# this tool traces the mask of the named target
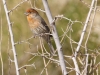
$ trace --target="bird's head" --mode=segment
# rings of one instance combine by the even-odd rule
[[[31,8],[29,8],[29,10],[28,8],[24,14],[27,16],[32,15],[30,14],[34,15],[37,15],[38,13],[35,9]]]

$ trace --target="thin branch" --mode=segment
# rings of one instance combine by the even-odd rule
[[[0,35],[1,33],[0,38],[0,54],[1,66],[1,72],[2,70],[1,74],[4,75],[3,66],[3,62],[1,50],[2,48],[1,44],[2,46],[2,17],[0,21],[1,21],[1,28]],[[0,11],[1,11],[1,7],[0,6]],[[0,13],[1,13],[1,12],[0,12]]]
[[[85,53],[87,54],[87,44],[90,34],[92,29],[95,16],[96,12],[96,7],[97,9],[96,5],[97,7],[97,1],[95,1],[95,6],[93,16],[90,26],[89,32],[85,43]],[[87,71],[88,67],[88,55],[87,55],[86,60],[85,73],[84,71],[85,75],[89,74],[88,73]]]
[[[13,53],[14,57],[14,62],[16,71],[16,75],[19,75],[18,64],[17,56],[15,47],[14,42],[13,34],[12,30],[11,23],[8,10],[6,5],[6,1],[4,0],[2,0],[3,2],[4,7],[5,11],[8,24],[7,23],[9,30],[10,36],[12,48]]]
[[[39,8],[37,8],[35,2],[36,4],[36,0],[34,0],[34,9],[38,10],[45,13],[45,11]]]
[[[62,47],[60,43],[58,35],[56,29],[54,22],[53,24],[53,19],[49,8],[47,0],[42,0],[46,13],[47,17],[49,21],[50,26],[53,27],[52,32],[54,40],[55,41],[58,52],[59,59],[62,72],[63,75],[68,75],[66,68],[65,61],[64,63],[64,58],[62,50]]]
[[[95,6],[94,10],[93,17],[91,21],[91,22],[88,35],[85,43],[86,53],[87,51],[87,46],[86,48],[88,40],[91,33],[91,32],[93,25],[94,19],[96,14],[97,2],[95,0]]]
[[[8,14],[9,13],[16,9],[22,4],[27,1],[29,0],[24,0],[18,4],[10,10],[9,10]]]
[[[48,75],[48,72],[46,66],[46,61],[44,57],[43,56],[43,60],[45,69],[46,75]],[[40,44],[42,52],[42,55],[44,53],[43,48],[43,41],[40,36]],[[42,72],[41,73],[42,75]]]
[[[80,0],[81,2],[85,4],[89,9],[90,7],[90,5],[83,0]],[[96,10],[99,12],[100,12],[100,9],[97,8]],[[93,7],[93,10],[95,10],[95,7]]]
[[[78,43],[78,45],[75,52],[73,59],[73,60],[75,67],[76,71],[76,75],[79,75],[80,73],[80,72],[77,61],[76,62],[77,51],[78,53],[81,46],[84,36],[88,23],[90,18],[93,7],[95,0],[92,0],[91,7],[88,14],[86,21],[84,26],[83,31],[81,35],[80,39]]]
[[[78,52],[82,43],[84,36],[84,35],[86,31],[87,26],[91,15],[93,6],[95,2],[95,0],[92,0],[91,7],[87,16],[87,17],[83,30],[79,41],[78,44],[77,49],[76,47],[75,58],[77,56],[77,52]]]
[[[25,65],[19,68],[20,71],[21,69],[26,67],[30,67],[30,66],[35,68],[36,70],[35,64],[34,66],[34,62],[33,64]]]

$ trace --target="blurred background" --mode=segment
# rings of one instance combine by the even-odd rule
[[[41,53],[40,42],[39,38],[33,38],[27,41],[27,39],[29,39],[33,35],[28,25],[28,23],[24,14],[27,9],[31,7],[30,2],[28,1],[22,4],[16,9],[12,11],[9,15],[12,23],[12,28],[14,36],[14,42],[17,43],[16,46],[15,44],[18,61],[19,68],[20,67],[26,65],[33,64],[34,62],[35,68],[31,66],[27,67],[26,66],[27,71],[27,75],[40,75],[44,67],[43,58],[40,56],[35,56],[35,57],[30,53],[37,53],[37,48],[40,53]],[[56,22],[56,26],[60,40],[61,40],[64,33],[63,31],[65,31],[68,26],[72,24],[71,28],[67,33],[68,36],[71,36],[71,40],[72,39],[77,42],[79,41],[80,37],[80,35],[82,31],[89,9],[88,5],[90,5],[92,1],[93,0],[84,0],[87,4],[87,5],[81,2],[83,1],[78,0],[48,0],[48,1],[53,18],[58,15],[64,15],[64,16],[72,21],[80,21],[78,22],[74,22],[73,24],[68,20],[62,19],[58,19]],[[16,74],[15,71],[14,63],[12,63],[8,60],[11,59],[13,60],[13,54],[11,49],[11,45],[9,33],[6,16],[5,13],[3,5],[2,0],[0,0],[0,40],[2,37],[1,46],[1,52],[3,61],[4,71],[4,75],[14,75]],[[97,11],[95,17],[92,29],[91,34],[88,41],[87,48],[91,50],[94,50],[99,48],[100,38],[100,11]],[[62,42],[61,42],[64,54],[67,55],[71,56],[72,54],[72,50],[70,42],[71,41],[67,38],[69,37],[65,37]],[[49,75],[59,75],[63,74],[61,72],[60,66],[55,63],[49,63],[48,67],[47,67]],[[8,10],[10,10],[23,0],[6,0],[6,5],[7,3]],[[42,0],[35,0],[35,6],[40,9],[44,10],[43,3],[42,5]],[[47,24],[49,25],[48,20],[45,13],[42,12],[38,10],[39,14],[43,17]],[[25,70],[23,67],[20,71],[20,75],[25,75]],[[88,28],[87,30],[82,45],[84,46],[88,32]],[[69,63],[74,67],[73,65],[73,61],[67,58],[65,58],[68,62]],[[48,47],[45,41],[44,40],[44,45],[48,52],[49,52]],[[100,9],[99,4],[100,6],[100,0],[98,0],[97,3],[98,9]],[[74,50],[77,46],[77,44],[73,43],[72,45]],[[52,43],[56,50],[55,44],[53,39],[52,38]],[[34,0],[30,0],[33,6],[34,8]],[[74,75],[75,72],[74,71],[69,74],[70,75]],[[84,52],[84,48],[80,48],[81,50],[79,51]],[[0,63],[0,74],[1,72],[1,61]],[[100,60],[99,57],[97,60],[97,64]],[[44,70],[44,73],[43,71],[42,75],[46,75]],[[55,59],[58,59],[58,57],[55,57]],[[46,60],[47,63],[50,60]],[[16,42],[21,42],[19,44]],[[25,41],[23,42],[20,41]],[[67,63],[66,65],[68,65]],[[88,26],[89,28],[89,25]],[[100,72],[99,73],[100,75]]]

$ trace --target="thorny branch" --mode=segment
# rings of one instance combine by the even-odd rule
[[[9,10],[8,14],[9,13],[16,9],[22,4],[27,1],[29,0],[24,0],[22,1],[10,10]]]
[[[97,63],[97,57],[100,56],[99,48],[98,50],[92,50],[88,48],[87,47],[90,34],[92,30],[93,24],[95,17],[94,19],[96,12],[96,11],[100,11],[97,7],[98,7],[97,4],[97,0],[92,0],[92,1],[91,5],[87,4],[84,0],[79,0],[83,3],[89,8],[90,8],[90,12],[91,11],[88,15],[85,23],[77,20],[73,21],[73,20],[68,18],[63,15],[61,15],[55,16],[51,23],[53,24],[59,19],[64,19],[69,22],[68,23],[66,29],[67,30],[63,30],[62,28],[63,34],[59,37],[61,37],[60,43],[63,43],[64,39],[66,39],[67,36],[67,38],[70,42],[71,49],[72,51],[72,55],[63,55],[65,59],[64,60],[65,64],[69,65],[67,66],[63,66],[68,70],[67,74],[69,74],[74,71],[76,72],[76,75],[85,75],[89,74],[90,75],[95,74],[95,70],[97,75],[98,73],[99,75],[98,71],[99,65],[100,67],[100,62]],[[73,31],[73,24],[78,23],[83,26],[85,25],[89,25],[88,22],[91,22],[89,20],[91,16],[91,12],[93,12],[93,15],[88,34],[87,39],[85,42],[85,46],[81,44],[79,46],[85,50],[85,53],[81,53],[81,52],[76,53],[76,55],[73,54],[75,54],[75,50],[78,51],[79,51],[79,49],[75,49],[73,46],[73,44],[78,45],[79,43],[72,39],[71,32],[69,36],[68,37],[67,33]],[[33,56],[28,60],[30,61],[36,58],[37,57],[42,57],[43,59],[42,58],[44,65],[44,66],[40,73],[40,75],[44,73],[42,72],[46,72],[46,75],[49,75],[48,68],[47,68],[50,64],[52,61],[52,64],[57,64],[58,66],[56,67],[60,66],[60,62],[57,57],[59,56],[57,55],[50,57],[50,55],[46,48],[45,47],[43,43],[43,40],[42,42],[40,38],[40,45],[42,52],[40,52],[38,46],[37,48],[37,52],[35,53],[29,52],[25,52],[28,54]],[[11,63],[17,63],[16,64],[17,71],[16,71],[17,73],[15,74],[19,75],[19,70],[22,70],[24,67],[26,75],[27,75],[28,70],[27,72],[26,66],[27,67],[34,67],[36,70],[37,66],[36,67],[35,63],[27,65],[24,65],[18,68],[18,63],[15,62],[17,62],[17,59],[16,61],[11,59],[9,55],[8,58],[9,62],[10,60],[10,65],[8,66],[11,66]],[[36,7],[35,2],[34,0],[34,7],[32,5],[31,0],[23,0],[14,7],[11,10],[7,11],[6,10],[6,15],[7,15],[18,8],[19,6],[25,2],[29,1],[31,6],[32,7],[35,9],[43,12],[45,13],[47,12],[43,10]],[[13,40],[13,45],[11,46],[15,47],[14,46],[19,44],[28,43],[29,45],[33,45],[28,41],[34,38],[35,37],[45,35],[52,35],[54,34],[45,33],[47,34],[36,35],[29,38],[25,40],[16,42],[15,44]],[[3,63],[1,53],[2,44],[1,46],[2,40],[2,20],[1,23],[1,30],[0,35],[1,33],[0,38],[1,38],[0,41],[0,56],[2,67],[2,75],[3,75],[3,65],[4,61]],[[68,59],[72,61],[73,61],[74,65],[74,66],[69,63],[70,62],[66,60]],[[84,28],[82,33],[86,34],[85,33],[86,29],[87,31],[86,27]],[[7,24],[11,25],[12,23],[10,22]],[[13,53],[16,56],[17,56],[16,53],[17,52]],[[7,19],[9,22],[9,15]],[[13,36],[10,37],[14,40]],[[6,1],[4,4],[5,7],[6,3]],[[81,66],[80,68],[79,64],[81,64]],[[4,1],[6,0],[2,0]],[[12,49],[14,49],[13,47]],[[18,57],[14,57],[16,58]],[[77,59],[78,57],[78,61]],[[11,70],[10,68],[9,70]],[[82,40],[83,42],[83,39]],[[80,69],[81,67],[81,70]]]

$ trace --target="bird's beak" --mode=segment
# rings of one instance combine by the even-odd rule
[[[27,16],[30,14],[26,12],[24,14]]]

